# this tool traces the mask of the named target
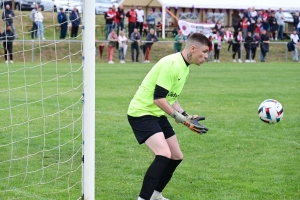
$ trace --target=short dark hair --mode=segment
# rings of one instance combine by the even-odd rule
[[[200,43],[202,45],[209,46],[210,43],[208,38],[204,35],[201,33],[194,33],[190,35],[187,41],[187,46],[194,45],[196,43]]]

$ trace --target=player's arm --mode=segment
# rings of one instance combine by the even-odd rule
[[[162,110],[166,113],[171,116],[174,112],[175,111],[173,107],[170,105],[166,99],[166,97],[169,92],[168,90],[158,85],[155,86],[154,95],[154,99],[153,101],[155,105],[156,105]]]
[[[168,90],[158,85],[156,85],[154,92],[154,99],[153,101],[155,105],[156,105],[166,113],[173,117],[177,123],[181,123],[193,131],[200,134],[207,133],[208,129],[197,122],[200,120],[206,119],[204,118],[198,120],[191,116],[185,116],[181,114],[178,110],[174,109],[174,103],[172,107],[166,99],[166,97],[169,92]],[[177,108],[181,108],[178,102],[177,103]]]
[[[180,105],[178,101],[176,100],[172,106],[175,110],[182,114],[185,113],[185,112],[181,106]]]

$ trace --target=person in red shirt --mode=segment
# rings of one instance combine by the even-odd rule
[[[113,23],[113,27],[111,28],[115,29],[117,23],[117,19],[116,14],[117,16],[117,11],[115,5],[112,5],[112,11],[111,12],[113,16],[114,14]]]
[[[263,11],[262,16],[262,23],[263,29],[269,31],[270,27],[268,21],[269,15],[267,11]]]
[[[126,14],[126,17],[128,17],[128,33],[130,39],[132,33],[133,33],[135,26],[136,28],[137,14],[135,10],[135,6],[133,4],[131,7],[131,11],[130,9]]]

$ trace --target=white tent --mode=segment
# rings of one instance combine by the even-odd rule
[[[134,0],[122,0],[120,4],[122,4],[125,6],[137,5],[141,5],[144,7],[162,7],[162,36],[165,37],[165,23],[164,25],[166,14],[166,7],[178,7],[193,8],[216,9],[246,9],[250,7],[254,7],[258,9],[266,9],[270,8],[273,10],[278,10],[280,7],[284,10],[300,10],[300,5],[299,0],[288,0],[288,3],[281,0],[264,1],[260,0],[242,1],[244,0],[210,0],[212,1],[206,0],[138,0],[140,1]]]

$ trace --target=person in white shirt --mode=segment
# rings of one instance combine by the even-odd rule
[[[292,40],[293,42],[295,47],[293,57],[293,61],[295,62],[299,62],[298,57],[298,51],[297,47],[299,43],[299,36],[297,35],[297,31],[295,30],[294,29],[293,34],[290,35],[291,42]]]
[[[282,12],[282,8],[280,8],[278,12],[275,15],[276,21],[277,19],[278,29],[278,38],[282,40],[284,39],[283,34],[283,28],[285,23],[284,20],[284,13]]]
[[[118,38],[119,48],[119,57],[120,63],[125,63],[125,57],[127,48],[127,44],[128,40],[125,35],[123,31],[120,31]]]
[[[38,40],[41,36],[42,40],[45,40],[44,34],[44,30],[43,21],[44,18],[41,11],[41,7],[39,7],[36,12],[34,16],[34,19],[37,26],[37,36]]]
[[[140,5],[137,6],[139,7],[135,10],[137,14],[137,18],[136,27],[139,31],[141,36],[142,36],[143,27],[144,19],[144,11],[142,10],[142,6]]]

